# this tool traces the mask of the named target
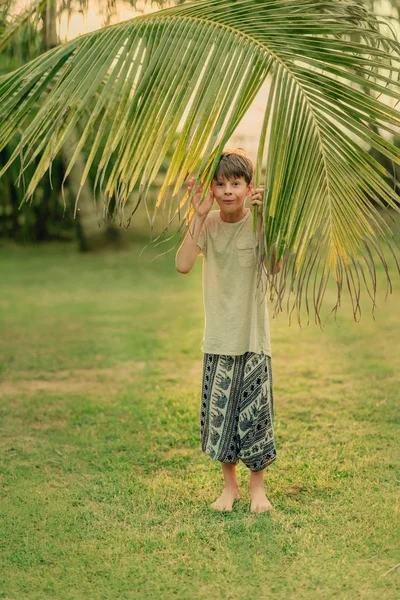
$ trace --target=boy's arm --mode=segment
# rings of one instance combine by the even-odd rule
[[[271,257],[270,261],[268,255],[265,255],[264,260],[264,264],[267,269],[269,274],[275,274],[279,273],[282,267],[283,261],[282,257],[277,264],[277,246],[275,242],[271,249]],[[257,223],[257,232],[260,240],[261,239],[262,217],[259,217]]]
[[[191,270],[201,249],[197,244],[200,234],[202,228],[205,220],[212,207],[214,200],[212,190],[200,206],[200,199],[203,185],[199,184],[192,200],[192,204],[194,208],[195,212],[193,220],[189,225],[189,229],[181,246],[176,254],[175,265],[178,272],[185,274]],[[191,178],[189,182],[188,193],[190,197],[196,179]]]
[[[252,190],[252,194],[251,203],[253,207],[256,206],[258,207],[257,214],[257,236],[260,241],[261,239],[262,230],[263,206],[262,198],[263,196],[263,185],[258,188]],[[272,249],[271,255],[271,259],[269,262],[267,254],[264,258],[264,264],[270,274],[274,274],[279,273],[282,267],[283,259],[281,258],[279,262],[276,262],[277,256],[277,251],[276,244],[273,244]]]
[[[184,240],[176,255],[175,265],[178,272],[185,274],[191,270],[201,249],[197,244],[202,227],[207,215],[199,217],[196,213],[193,220],[193,221],[190,225]]]
[[[279,273],[282,267],[283,259],[282,257],[278,263],[276,262],[277,256],[277,250],[276,243],[274,243],[272,247],[271,258],[270,264],[266,255],[264,258],[264,263],[268,270],[269,269],[269,274],[274,274]]]

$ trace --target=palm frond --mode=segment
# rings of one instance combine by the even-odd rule
[[[368,148],[373,148],[398,166],[400,153],[390,138],[399,132],[400,116],[394,104],[399,101],[400,44],[394,36],[381,34],[381,22],[358,2],[343,0],[200,0],[144,16],[86,35],[49,52],[0,80],[0,149],[21,131],[19,146],[3,171],[22,154],[22,172],[38,155],[41,159],[27,188],[27,200],[90,105],[92,109],[67,171],[66,177],[84,144],[91,142],[91,149],[81,186],[92,164],[98,163],[96,182],[107,206],[113,197],[117,213],[124,218],[130,193],[138,185],[142,201],[171,148],[173,152],[157,202],[157,207],[173,206],[188,173],[194,173],[206,189],[223,148],[268,76],[272,79],[257,161],[256,184],[264,171],[266,179],[264,238],[267,254],[276,242],[279,256],[286,254],[285,268],[269,283],[276,310],[281,308],[284,295],[294,294],[294,304],[288,309],[300,311],[303,302],[308,311],[310,296],[319,322],[321,304],[329,273],[334,273],[338,287],[338,305],[344,283],[348,287],[353,303],[354,318],[359,318],[361,281],[374,302],[376,285],[374,253],[386,268],[386,259],[380,245],[380,236],[390,239],[393,235],[377,207],[384,205],[398,211],[398,197],[390,184],[394,176],[369,155]],[[184,224],[191,215],[189,198],[182,196],[175,211]]]
[[[21,13],[11,18],[10,15],[10,8],[9,4],[4,4],[2,8],[0,22],[0,53],[5,49],[10,42],[19,32],[24,25],[38,19],[44,9],[46,4],[46,0],[35,0],[32,4]]]

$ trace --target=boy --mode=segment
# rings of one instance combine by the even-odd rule
[[[251,512],[263,512],[272,508],[264,492],[263,477],[265,468],[277,458],[274,440],[274,423],[270,342],[265,290],[266,276],[263,272],[263,281],[257,286],[257,251],[262,215],[262,189],[254,189],[252,182],[253,166],[248,157],[240,150],[226,151],[222,154],[211,185],[209,195],[200,206],[201,184],[197,189],[192,202],[195,213],[190,229],[176,255],[176,268],[181,273],[189,273],[199,253],[203,254],[203,286],[205,317],[205,325],[202,349],[204,354],[201,409],[200,413],[202,450],[221,464],[224,480],[224,492],[210,507],[221,511],[231,511],[234,500],[239,500],[236,466],[240,458],[250,470]],[[258,205],[258,221],[257,234],[253,234],[253,221],[250,209],[243,206],[248,196],[253,207]],[[279,272],[282,261],[276,265],[272,257],[271,272]],[[215,199],[220,210],[211,211]],[[195,182],[191,178],[189,186],[189,195]]]

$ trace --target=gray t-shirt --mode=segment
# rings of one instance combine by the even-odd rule
[[[232,355],[240,355],[246,352],[264,353],[271,356],[269,327],[266,297],[266,276],[263,272],[258,286],[257,260],[258,244],[256,236],[253,232],[252,213],[247,207],[245,216],[236,223],[223,222],[218,209],[209,212],[202,226],[197,244],[201,248],[204,259],[203,266],[203,292],[205,315],[204,336],[202,342],[202,351],[206,353]]]

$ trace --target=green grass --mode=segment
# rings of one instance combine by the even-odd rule
[[[1,251],[0,339],[1,462],[0,599],[120,599],[245,600],[252,599],[341,600],[398,600],[400,596],[400,569],[389,570],[400,562],[399,553],[398,332],[400,323],[398,286],[386,302],[379,296],[375,323],[369,315],[368,297],[360,324],[352,323],[347,304],[339,315],[340,328],[330,321],[322,333],[314,324],[301,331],[295,322],[289,328],[285,315],[271,321],[277,460],[267,470],[264,482],[274,511],[260,515],[249,513],[248,473],[242,463],[238,470],[242,498],[230,514],[215,513],[208,507],[221,491],[220,466],[200,451],[198,416],[202,361],[200,346],[203,326],[200,261],[187,277],[174,270],[174,252],[151,262],[156,253],[152,248],[139,259],[140,246],[114,254],[78,255],[70,245],[51,244],[43,248],[4,246]],[[326,297],[334,298],[332,285]]]

